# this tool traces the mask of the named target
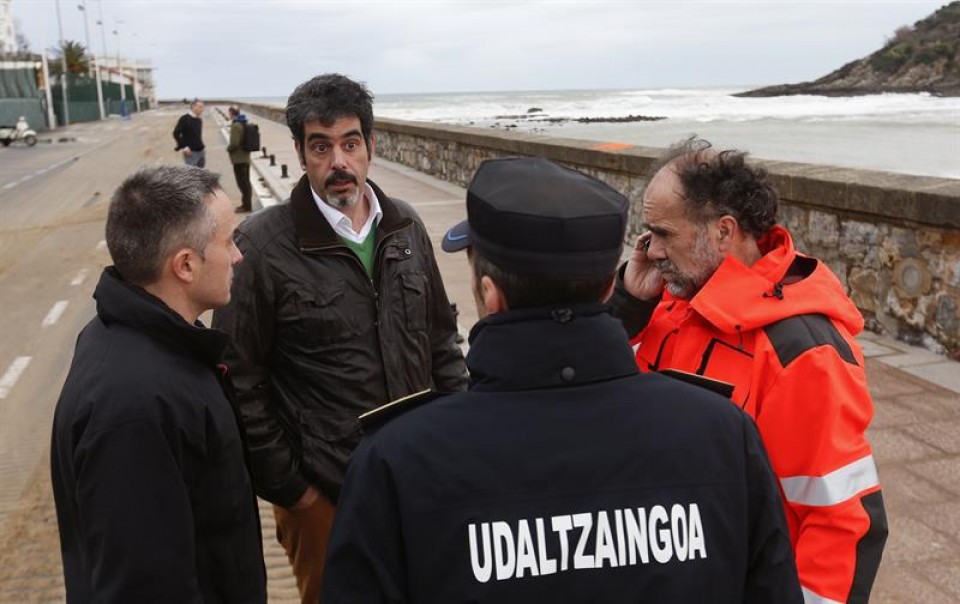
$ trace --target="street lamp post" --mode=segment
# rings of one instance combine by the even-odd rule
[[[115,28],[113,32],[116,37],[117,60],[118,72],[120,75],[120,87],[121,93],[120,108],[121,119],[128,119],[126,107],[126,99],[124,79],[124,72],[121,61],[120,40],[118,28],[118,24],[124,21],[115,21]]]
[[[94,66],[96,77],[97,94],[99,113],[101,120],[105,118],[100,69],[99,63],[94,55]],[[78,5],[78,9],[83,12],[84,17],[85,33],[86,48],[92,52],[90,41],[88,15],[86,8],[86,0],[81,0],[82,3]]]
[[[102,0],[98,0],[98,4],[99,18],[95,23],[100,26],[101,42],[101,54],[106,63],[108,57],[106,43],[105,33],[105,29],[102,10]]]
[[[64,126],[70,125],[67,87],[67,63],[63,36],[60,6],[59,0],[56,0],[56,9],[59,33],[61,57],[62,61],[62,93]]]

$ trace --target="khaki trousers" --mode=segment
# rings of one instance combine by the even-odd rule
[[[323,494],[307,509],[295,510],[274,506],[276,524],[277,540],[283,547],[289,559],[296,581],[302,604],[316,604],[320,602],[323,568],[334,517],[335,507]]]

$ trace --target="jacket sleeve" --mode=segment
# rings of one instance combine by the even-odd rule
[[[775,471],[781,483],[788,521],[793,536],[800,579],[808,601],[866,603],[876,575],[887,534],[887,523],[874,459],[865,433],[874,412],[867,385],[862,356],[850,342],[843,356],[834,345],[811,347],[789,362],[758,401],[757,421]]]
[[[777,481],[754,422],[744,413],[745,454],[747,473],[748,505],[748,569],[745,584],[744,602],[750,604],[773,604],[802,603],[803,599]]]
[[[179,150],[185,146],[183,141],[185,134],[184,128],[185,124],[185,116],[181,116],[178,120],[173,131],[173,137],[176,142],[175,150]]]
[[[429,250],[428,268],[429,298],[431,306],[428,310],[430,314],[429,319],[433,382],[436,389],[442,392],[464,391],[467,386],[467,372],[462,350],[455,340],[458,332],[456,321],[453,315],[431,243],[422,224],[418,223],[418,229],[423,239],[424,249]]]
[[[231,341],[223,358],[230,371],[237,397],[237,402],[246,433],[250,454],[252,471],[258,494],[272,503],[285,507],[293,505],[306,490],[310,483],[300,474],[299,459],[279,418],[272,392],[269,356],[273,347],[275,317],[274,290],[272,277],[263,255],[250,240],[238,231],[235,240],[244,257],[236,270],[229,304],[215,311],[212,324],[230,336]]]
[[[628,338],[632,340],[646,327],[660,301],[659,297],[650,301],[645,301],[635,297],[627,291],[623,279],[626,263],[620,266],[617,272],[614,290],[608,302],[611,306],[612,314],[622,322]]]
[[[84,435],[74,452],[77,481],[76,492],[79,524],[84,527],[81,546],[91,580],[91,601],[100,602],[202,602],[197,575],[193,513],[186,475],[190,472],[189,449],[177,426],[163,426],[158,419],[149,418],[126,422],[117,428]]]
[[[339,500],[325,565],[321,600],[327,604],[347,603],[354,604],[398,604],[408,602],[403,542],[400,522],[398,497],[393,485],[388,462],[377,451],[372,438],[368,436],[353,454]]]
[[[226,149],[228,153],[238,150],[240,147],[241,140],[243,135],[243,124],[235,121],[231,123],[229,141]]]

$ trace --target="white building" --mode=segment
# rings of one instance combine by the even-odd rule
[[[11,6],[13,0],[0,0],[0,53],[11,53],[17,51],[16,34],[14,27],[14,19]]]
[[[126,85],[135,86],[135,94],[141,99],[146,99],[152,108],[157,105],[153,74],[154,68],[150,59],[129,59],[125,57],[119,62],[116,56],[98,57],[103,79],[109,82],[122,82]]]

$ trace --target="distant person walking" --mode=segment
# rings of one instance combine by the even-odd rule
[[[190,112],[180,117],[173,131],[173,136],[176,142],[175,151],[182,151],[185,163],[188,165],[205,168],[205,146],[202,139],[202,133],[203,121],[201,117],[204,107],[203,101],[196,99],[192,102]]]
[[[232,240],[235,218],[215,172],[165,164],[142,170],[127,179],[114,194],[106,221],[106,242],[115,266],[105,268],[94,293],[97,314],[79,334],[72,364],[55,411],[51,450],[52,484],[57,513],[67,602],[265,603],[266,581],[257,508],[238,420],[230,401],[231,389],[220,356],[228,340],[224,334],[198,323],[200,313],[229,302],[233,269],[242,256]]]
[[[241,205],[235,208],[235,212],[250,212],[252,208],[252,188],[250,180],[250,152],[245,149],[244,138],[247,119],[236,106],[232,106],[227,110],[231,119],[230,136],[227,149],[238,187],[241,193]]]

